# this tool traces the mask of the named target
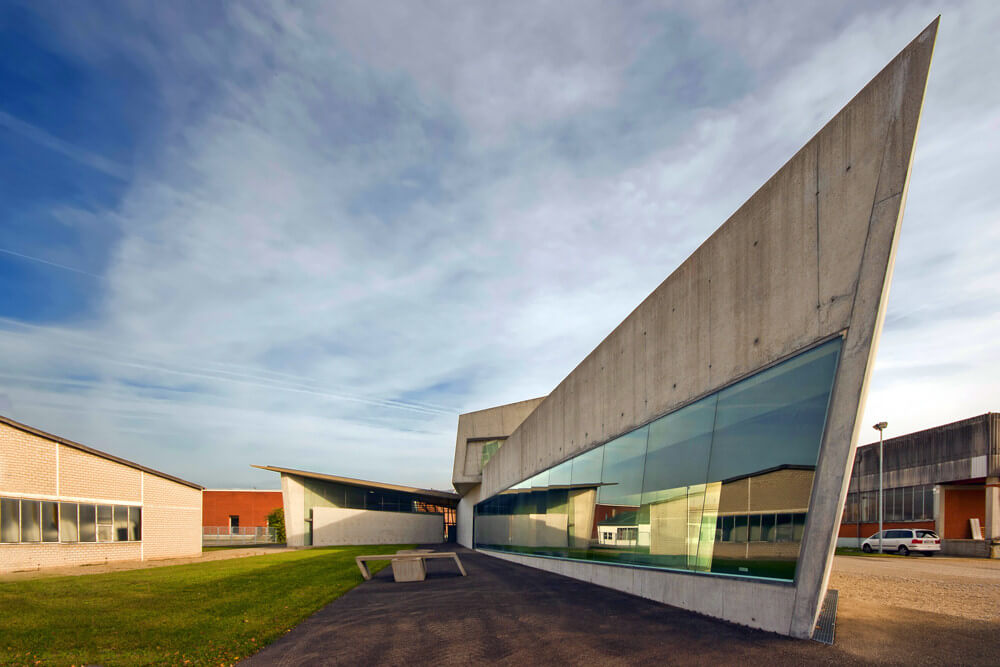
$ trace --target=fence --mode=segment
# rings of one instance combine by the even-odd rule
[[[244,545],[255,544],[269,544],[277,542],[276,529],[272,527],[247,527],[231,528],[227,526],[211,527],[206,525],[203,529],[203,546],[212,546]]]

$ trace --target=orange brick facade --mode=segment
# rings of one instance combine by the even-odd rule
[[[973,539],[972,531],[969,519],[977,518],[981,526],[985,526],[985,489],[963,489],[949,488],[944,490],[945,495],[944,512],[944,538],[953,539]]]
[[[272,511],[283,506],[282,494],[280,490],[269,491],[257,490],[204,490],[203,495],[203,506],[202,525],[206,527],[229,527],[230,516],[239,516],[239,527],[267,527],[267,515]]]
[[[142,507],[141,536],[139,541],[95,542],[0,543],[0,573],[57,566],[127,560],[140,560],[197,555],[201,552],[201,489],[166,478],[150,471],[65,444],[65,440],[39,432],[29,427],[19,428],[5,420],[0,422],[0,497],[19,499]]]

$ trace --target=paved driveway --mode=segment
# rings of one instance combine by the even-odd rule
[[[902,608],[873,623],[868,617],[838,621],[836,646],[786,638],[712,619],[578,581],[492,558],[457,547],[469,576],[459,577],[449,562],[429,562],[427,581],[396,585],[388,568],[313,615],[300,625],[242,665],[464,665],[480,663],[512,665],[558,664],[629,665],[678,664],[758,664],[771,666],[789,664],[861,664],[873,662],[918,664],[965,663],[995,664],[1000,651],[998,625]]]

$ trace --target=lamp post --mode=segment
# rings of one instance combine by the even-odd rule
[[[878,514],[879,518],[879,552],[883,554],[883,510],[884,506],[883,495],[883,431],[887,426],[887,422],[883,421],[875,424],[873,428],[879,431],[879,443],[880,447],[879,452],[879,510]]]

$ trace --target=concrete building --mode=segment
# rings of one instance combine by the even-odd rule
[[[140,560],[197,555],[201,554],[201,486],[0,416],[0,572],[111,561]]]
[[[638,307],[546,397],[533,405],[516,404],[460,416],[453,480],[462,497],[458,514],[460,542],[489,554],[743,624],[798,637],[811,636],[824,598],[870,375],[883,318],[917,130],[937,27],[936,20],[898,55]],[[601,544],[598,514],[607,506],[635,512],[635,544]],[[475,443],[503,438],[477,476]],[[641,545],[644,525],[650,525],[649,546]]]
[[[453,473],[453,484],[462,496],[457,508],[457,541],[466,546],[472,545],[473,507],[478,502],[483,467],[499,450],[509,436],[545,398],[541,397],[459,415],[456,440],[456,452]]]
[[[1000,414],[988,413],[948,424],[889,439],[884,442],[883,485],[883,528],[887,530],[901,528],[917,528],[933,530],[942,538],[942,554],[1000,557]],[[838,538],[838,546],[859,547],[862,541],[878,531],[879,446],[876,442],[858,448],[850,478],[850,485]],[[973,533],[973,523],[981,527],[978,535]]]
[[[414,543],[425,544],[454,540],[456,519],[455,510],[460,496],[452,492],[432,490],[356,479],[320,473],[270,466],[252,466],[280,474],[287,546],[313,546]]]
[[[277,490],[237,489],[204,489],[203,494],[203,513],[202,524],[204,544],[265,543],[276,541],[273,528],[269,526],[268,515],[274,510],[282,507],[282,492]]]

